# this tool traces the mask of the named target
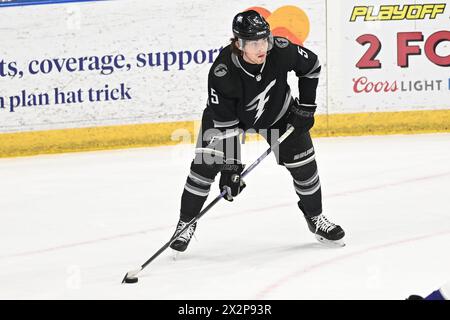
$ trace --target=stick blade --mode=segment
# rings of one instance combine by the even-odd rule
[[[124,283],[134,283],[138,282],[137,274],[142,270],[140,268],[139,270],[135,270],[127,272],[124,277],[122,281],[122,285]]]
[[[126,279],[128,278],[128,273],[126,273],[121,283],[124,284],[122,283],[126,283]]]

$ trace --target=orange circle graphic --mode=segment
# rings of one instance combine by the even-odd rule
[[[254,10],[261,14],[266,19],[270,26],[273,35],[288,38],[293,44],[302,45],[309,35],[310,27],[310,22],[306,13],[301,9],[295,6],[287,5],[288,6],[283,6],[277,9],[272,13],[268,10],[262,7],[253,6],[244,11]]]
[[[293,43],[299,45],[303,45],[303,41],[302,41],[292,32],[288,29],[284,27],[278,27],[273,29],[272,28],[272,33],[274,36],[278,36],[283,37],[288,39]]]
[[[253,10],[257,12],[266,19],[271,15],[271,12],[268,10],[262,7],[253,6],[255,7],[253,7],[247,8],[247,9],[243,11],[246,11]]]

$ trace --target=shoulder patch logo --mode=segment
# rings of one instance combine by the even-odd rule
[[[289,45],[289,41],[287,39],[283,38],[278,38],[278,37],[274,39],[275,43],[276,46],[280,48],[285,48]]]
[[[215,76],[220,77],[222,77],[227,74],[228,70],[226,65],[221,63],[222,64],[219,64],[215,67],[214,72]]]

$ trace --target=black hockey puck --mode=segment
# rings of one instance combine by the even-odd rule
[[[138,278],[136,277],[126,277],[124,280],[125,283],[136,283],[138,282]]]

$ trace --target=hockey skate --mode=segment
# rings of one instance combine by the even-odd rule
[[[417,295],[411,295],[407,298],[405,299],[408,300],[423,300],[425,299],[421,296]]]
[[[170,244],[170,248],[178,252],[184,252],[187,248],[190,241],[194,234],[196,227],[197,222],[193,224],[188,228],[174,241]],[[177,226],[176,230],[173,236],[174,236],[182,230],[188,223],[189,222],[185,222],[180,219]]]
[[[343,239],[345,233],[343,229],[338,225],[336,225],[328,220],[323,214],[319,214],[321,215],[311,217],[305,216],[308,226],[310,231],[315,234],[317,240],[322,243],[330,247],[341,247],[345,246]]]

